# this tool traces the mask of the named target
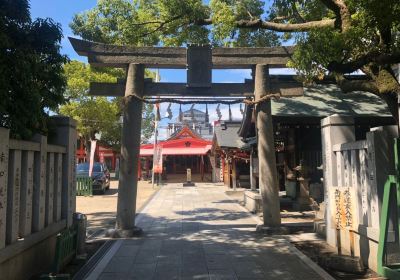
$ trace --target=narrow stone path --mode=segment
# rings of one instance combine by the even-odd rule
[[[101,267],[96,268],[89,279],[136,279],[141,280],[152,279],[157,280],[180,279],[205,279],[209,280],[224,279],[302,279],[306,280],[319,279],[325,279],[304,262],[293,251],[293,246],[284,239],[267,237],[256,233],[255,228],[257,221],[253,216],[240,207],[224,193],[223,187],[210,184],[197,184],[197,187],[184,187],[180,184],[169,184],[163,187],[139,216],[137,224],[144,230],[144,235],[139,238],[127,239],[119,241],[114,245],[113,252]]]

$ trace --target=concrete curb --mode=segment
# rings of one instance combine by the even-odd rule
[[[96,265],[90,273],[86,279],[89,280],[94,280],[98,279],[105,268],[115,254],[121,246],[123,241],[124,240],[117,240],[113,245],[108,251]]]

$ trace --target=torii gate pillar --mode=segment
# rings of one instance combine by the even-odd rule
[[[142,110],[143,105],[141,101],[131,95],[142,97],[144,92],[144,65],[131,63],[128,68],[123,108],[123,124],[121,140],[121,153],[117,211],[116,224],[116,229],[111,231],[109,235],[116,237],[130,237],[141,233],[141,229],[135,226],[136,204],[138,177],[138,161],[140,149]]]
[[[261,230],[264,228],[279,228],[281,223],[279,194],[277,176],[274,139],[273,132],[273,127],[271,109],[271,101],[269,100],[260,103],[256,105],[256,122],[258,142],[259,177],[259,186],[261,194],[263,207],[263,225],[257,228]],[[256,65],[255,78],[255,100],[257,101],[270,92],[269,69],[269,65]]]

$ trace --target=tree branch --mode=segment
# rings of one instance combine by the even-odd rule
[[[338,75],[335,77],[338,85],[344,93],[347,93],[355,91],[364,91],[379,95],[379,90],[375,83],[373,81],[369,80],[350,80],[346,79],[343,75]]]
[[[292,9],[294,17],[301,23],[305,23],[306,21],[301,15],[298,10],[296,6],[296,2],[294,0],[291,4]]]
[[[327,19],[316,21],[311,21],[303,23],[297,23],[291,24],[271,22],[269,21],[264,21],[260,19],[254,20],[240,20],[236,22],[236,27],[239,28],[266,29],[274,31],[283,32],[298,32],[307,31],[311,29],[318,28],[330,27],[334,28],[335,24],[335,19]],[[212,19],[202,19],[200,20],[196,20],[193,24],[200,25],[209,25],[213,23]]]
[[[358,70],[364,66],[370,63],[374,63],[380,65],[400,63],[400,51],[396,52],[388,53],[382,53],[372,52],[360,57],[357,59],[350,62],[345,63],[335,62],[335,61],[330,63],[327,67],[329,71],[345,74],[343,73],[351,73]]]
[[[183,15],[178,15],[176,16],[171,18],[165,21],[161,21],[159,22],[159,26],[157,27],[153,30],[146,32],[140,35],[143,36],[147,36],[161,30],[164,26],[168,24],[181,18],[182,16]]]
[[[343,0],[320,0],[326,7],[334,12],[336,16],[336,25],[335,27],[339,28],[344,32],[348,30],[351,26],[351,15],[349,10],[347,6]]]

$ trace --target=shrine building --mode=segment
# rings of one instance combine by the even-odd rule
[[[181,127],[172,134],[167,139],[157,143],[160,147],[162,156],[163,174],[164,181],[165,180],[177,179],[181,181],[186,178],[187,169],[190,168],[193,175],[194,180],[209,181],[211,180],[211,167],[208,155],[211,149],[211,141],[204,139],[196,132],[186,125]],[[139,173],[141,179],[147,179],[151,178],[152,160],[154,153],[154,144],[142,144],[140,147],[140,156]]]

